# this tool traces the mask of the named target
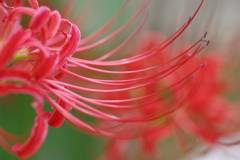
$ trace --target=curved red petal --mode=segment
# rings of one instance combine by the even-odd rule
[[[36,106],[37,117],[35,121],[35,124],[32,130],[32,132],[30,136],[27,141],[23,144],[15,144],[12,148],[12,150],[18,154],[19,158],[23,159],[28,158],[37,152],[42,145],[47,135],[48,129],[48,121],[49,113],[46,113],[42,112],[42,110],[40,106],[38,106],[37,108]]]
[[[43,7],[45,6],[41,7],[37,10],[32,18],[32,19],[29,24],[29,28],[33,30],[33,31],[37,31],[41,29],[44,25],[46,25],[50,17],[51,10],[47,7]]]

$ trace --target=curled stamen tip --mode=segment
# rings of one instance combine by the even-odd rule
[[[210,40],[208,40],[206,46],[208,46],[210,42]]]
[[[189,21],[191,21],[192,17],[190,15],[189,17]]]
[[[206,38],[207,34],[207,30],[204,35],[204,38]]]
[[[205,62],[201,64],[201,67],[205,67],[207,63]]]

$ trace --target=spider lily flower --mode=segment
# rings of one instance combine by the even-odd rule
[[[48,121],[50,113],[42,111],[44,104],[43,99],[47,93],[38,83],[49,76],[61,66],[64,62],[65,58],[72,55],[79,44],[80,38],[80,32],[78,28],[67,20],[63,20],[58,12],[59,11],[51,11],[47,6],[39,7],[37,1],[33,0],[29,0],[30,7],[25,7],[21,6],[22,1],[12,1],[12,6],[8,6],[4,0],[2,2],[1,7],[1,16],[0,45],[0,54],[1,58],[0,63],[0,79],[1,83],[0,85],[1,91],[0,95],[3,96],[10,94],[30,94],[34,99],[32,106],[36,111],[37,114],[34,127],[30,136],[24,144],[16,144],[11,148],[8,142],[11,142],[11,134],[6,131],[2,128],[0,135],[1,139],[0,144],[4,149],[13,154],[17,154],[21,158],[27,158],[33,155],[40,148],[46,137],[48,129]],[[47,44],[47,42],[57,36],[60,26],[69,26],[69,34],[73,34],[73,36],[65,38],[65,41],[57,52],[52,52]],[[22,14],[25,14],[31,17],[31,19],[25,30],[22,24]]]
[[[72,107],[65,110],[57,102],[53,101],[51,97],[47,96],[47,99],[56,110],[54,112],[50,120],[52,126],[59,127],[62,123],[61,114],[71,122],[80,128],[107,136],[118,138],[126,138],[132,136],[126,135],[121,136],[116,133],[108,132],[101,129],[93,127],[81,121],[67,111],[71,108],[95,118],[106,121],[113,121],[122,123],[125,122],[144,122],[153,119],[151,116],[147,117],[128,116],[124,115],[125,118],[108,113],[103,111],[108,108],[113,109],[133,109],[142,106],[143,104],[130,105],[137,100],[131,99],[133,100],[128,99],[108,100],[85,97],[67,89],[65,87],[84,92],[104,94],[111,93],[119,93],[128,91],[143,87],[154,83],[164,78],[176,70],[204,48],[208,43],[203,37],[195,44],[186,51],[171,60],[159,65],[144,68],[136,70],[136,69],[125,71],[110,71],[101,69],[97,67],[107,67],[111,68],[116,67],[123,67],[130,64],[142,61],[154,55],[167,48],[171,43],[177,39],[190,24],[196,15],[201,6],[203,0],[191,19],[178,30],[168,39],[154,47],[144,52],[135,54],[134,56],[120,60],[108,61],[105,60],[116,53],[126,45],[140,29],[146,17],[144,16],[142,23],[140,25],[132,35],[118,47],[112,51],[97,59],[91,61],[72,57],[67,58],[68,64],[65,66],[72,67],[78,67],[100,73],[115,75],[125,75],[147,73],[152,70],[152,74],[131,78],[112,80],[90,78],[75,73],[63,67],[59,68],[59,72],[76,79],[76,81],[81,80],[81,84],[86,83],[89,85],[96,86],[97,89],[84,87],[52,79],[46,79],[42,85],[51,93],[55,96],[59,98],[59,103],[63,104],[67,104]],[[84,39],[82,39],[78,48],[77,52],[85,51],[96,47],[109,40],[118,34],[130,24],[143,10],[150,1],[146,1],[134,15],[124,25],[108,36],[92,44],[88,45],[86,44],[94,40],[109,28],[111,23],[114,21],[125,6],[127,2],[126,2],[117,14],[104,26],[98,31],[92,35]],[[154,69],[168,65],[170,67],[160,72],[155,72]],[[145,97],[139,97],[139,99],[146,99],[152,95],[149,95]],[[96,105],[100,107],[95,108],[87,104]],[[186,56],[187,52],[191,52],[188,57]],[[104,86],[109,89],[101,89]],[[59,49],[57,48],[52,48],[52,50]]]
[[[131,159],[130,157],[134,156],[134,159],[139,159],[145,157],[148,159],[152,158],[161,159],[161,154],[159,150],[159,143],[161,143],[167,139],[174,137],[178,146],[180,147],[180,150],[188,149],[190,143],[189,137],[199,142],[204,142],[210,144],[221,144],[220,139],[221,138],[230,134],[236,132],[237,121],[233,106],[223,97],[225,91],[226,82],[218,76],[221,69],[222,61],[214,56],[209,56],[207,53],[203,56],[199,56],[187,62],[176,71],[169,75],[165,78],[150,85],[147,85],[140,89],[116,95],[112,94],[110,96],[116,97],[128,99],[135,99],[136,96],[140,97],[144,95],[155,95],[150,98],[145,99],[137,98],[141,104],[146,104],[133,111],[129,110],[129,114],[139,114],[139,116],[146,116],[154,114],[158,115],[144,125],[138,127],[142,130],[148,130],[152,131],[138,139],[138,142],[129,140],[111,139],[105,153],[98,159]],[[154,56],[147,59],[142,63],[135,63],[130,65],[126,65],[126,70],[131,69],[140,69],[143,67],[165,62],[172,58],[173,53],[177,51],[175,50],[181,51],[186,49],[185,44],[179,44],[180,47],[173,48],[169,48],[160,54]],[[157,45],[163,38],[159,33],[153,32],[146,32],[139,40],[136,46],[132,45],[133,48],[140,46],[140,50],[144,51]],[[196,65],[205,62],[208,64],[199,74],[189,74]],[[190,76],[187,80],[180,83],[181,79],[187,77],[186,75]],[[133,150],[139,150],[135,152],[142,154],[128,153]],[[154,93],[160,90],[158,95],[154,94]],[[120,114],[122,114],[127,111],[123,110]],[[155,101],[155,103],[148,103],[151,101]],[[137,147],[133,144],[138,143]],[[189,55],[183,55],[188,57]]]
[[[222,138],[228,136],[237,131],[237,116],[232,105],[224,96],[226,92],[227,81],[220,77],[220,72],[224,62],[222,59],[216,58],[213,53],[204,52],[203,56],[197,57],[186,63],[177,71],[170,75],[164,80],[158,82],[153,85],[147,86],[138,91],[141,95],[147,95],[170,83],[179,82],[179,80],[186,72],[190,72],[192,67],[197,64],[204,62],[208,63],[201,79],[201,85],[197,90],[194,95],[172,114],[167,115],[158,119],[158,123],[163,124],[168,118],[172,122],[167,126],[157,129],[141,138],[138,147],[133,146],[131,141],[121,140],[117,139],[110,142],[103,159],[111,159],[115,151],[116,153],[114,159],[121,159],[121,157],[132,157],[133,155],[127,151],[134,148],[134,149],[143,154],[137,156],[146,157],[146,159],[153,158],[160,159],[161,154],[159,150],[159,144],[169,138],[174,137],[181,150],[187,149],[192,142],[193,139],[201,143],[202,141],[209,146],[212,144],[223,144],[220,140]],[[181,99],[183,95],[190,93],[196,88],[192,80],[189,81],[181,88],[180,93],[173,91],[178,89],[173,87],[162,91],[168,91],[164,95],[169,94],[168,98],[164,99],[161,101],[152,105],[142,107],[140,111],[141,114],[146,114],[150,112],[157,112],[165,106],[168,106],[170,111],[172,105],[170,102],[177,102]],[[145,65],[147,66],[154,63],[164,62],[172,55],[171,53],[177,50],[186,50],[181,48],[185,44],[179,44],[180,48],[171,49],[167,50],[162,54],[153,58],[146,59],[145,63],[136,63],[127,67],[128,70],[132,68],[139,69]],[[142,46],[143,50],[145,50],[149,47],[153,47],[162,40],[162,36],[155,32],[148,32],[144,34],[143,38],[139,39],[137,46]],[[147,124],[145,128],[149,129],[156,121],[156,120]],[[128,97],[132,97],[136,95],[131,93],[123,96]],[[192,141],[189,141],[189,137],[191,137]],[[173,92],[172,95],[168,93]]]
[[[15,8],[7,7],[3,0],[3,6],[10,8],[8,11],[1,6],[1,9],[5,16],[3,23],[3,28],[1,32],[1,58],[1,68],[5,68],[6,65],[11,65],[13,69],[20,65],[24,65],[20,67],[30,71],[33,78],[36,79],[41,79],[45,77],[57,69],[63,63],[65,58],[72,55],[79,43],[80,39],[80,33],[78,28],[67,20],[62,20],[59,13],[56,11],[52,11],[48,8],[44,6],[39,8],[37,2],[38,1],[30,1],[31,6],[37,9],[18,6],[15,6]],[[70,28],[68,33],[74,35],[71,37],[67,37],[64,44],[60,46],[62,47],[55,53],[50,51],[46,43],[55,36],[61,25],[68,25]],[[23,29],[19,23],[21,23],[21,14],[26,14],[32,17],[27,29]],[[30,60],[34,63],[33,67],[29,67],[27,63],[21,62],[24,60]]]
[[[21,145],[16,143],[11,149],[7,143],[11,134],[1,129],[1,146],[11,153],[17,153],[20,158],[27,158],[33,155],[39,148],[45,139],[47,132],[46,120],[53,127],[60,127],[66,119],[81,129],[98,134],[114,138],[128,139],[142,136],[150,133],[160,128],[167,126],[169,122],[158,125],[146,130],[145,126],[147,122],[156,120],[178,110],[195,92],[199,84],[199,79],[191,92],[172,108],[156,113],[150,110],[143,115],[136,112],[140,108],[147,109],[145,106],[153,105],[173,94],[156,98],[156,96],[168,90],[180,91],[196,72],[201,71],[205,64],[200,64],[193,69],[185,77],[181,77],[178,81],[160,91],[150,92],[145,95],[141,95],[134,98],[125,98],[123,94],[147,87],[151,86],[165,79],[178,70],[193,57],[206,47],[209,42],[205,40],[205,35],[199,39],[196,43],[176,56],[156,64],[144,67],[139,69],[134,67],[127,70],[123,69],[127,66],[142,63],[158,55],[165,50],[185,31],[195,18],[202,5],[204,0],[201,0],[199,5],[192,17],[167,39],[148,49],[142,52],[131,53],[132,57],[128,57],[118,60],[106,60],[117,53],[129,43],[140,30],[144,24],[147,18],[145,9],[151,0],[144,1],[140,7],[130,19],[114,32],[99,41],[93,42],[109,29],[122,13],[130,1],[126,1],[117,13],[101,28],[96,32],[82,40],[79,28],[68,20],[61,18],[59,11],[53,11],[45,6],[39,7],[37,0],[27,0],[31,7],[26,7],[22,6],[22,2],[18,0],[13,0],[10,6],[3,0],[0,7],[3,20],[1,24],[0,41],[0,63],[1,95],[16,93],[30,94],[34,97],[34,101],[33,107],[37,112],[36,124],[33,128],[32,133],[26,143]],[[97,47],[109,41],[119,34],[135,20],[140,16],[143,11],[143,17],[139,25],[126,40],[112,51],[94,60],[87,60],[73,57],[74,53],[86,51]],[[86,69],[101,74],[107,74],[115,78],[109,79],[104,78],[100,79],[86,76],[73,72],[68,68]],[[72,109],[94,118],[97,120],[97,124],[90,124],[69,112]],[[46,99],[51,105],[53,109],[53,113],[43,112],[43,99]],[[67,82],[63,78],[64,76],[73,78],[87,86],[77,85]],[[25,28],[22,25],[22,13],[31,17],[30,21]],[[85,96],[78,91],[93,94],[93,97]],[[108,97],[113,92],[112,96],[121,97],[116,99],[112,97],[99,99],[99,97]],[[110,70],[117,67],[118,71]],[[107,69],[100,68],[105,66]],[[99,95],[97,99],[95,95]]]

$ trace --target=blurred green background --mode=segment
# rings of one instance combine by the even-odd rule
[[[94,159],[101,154],[101,143],[103,142],[100,137],[89,136],[85,133],[81,133],[73,129],[69,124],[65,123],[63,126],[57,129],[49,127],[48,135],[43,145],[39,151],[32,157],[28,160],[71,160],[84,159],[82,160]],[[12,96],[3,97],[1,98],[0,109],[0,125],[8,131],[15,134],[29,133],[32,126],[34,122],[35,112],[30,106],[30,104],[32,101],[30,96],[24,95],[10,95]],[[0,160],[16,160],[19,158],[12,156],[1,148],[0,149]],[[50,110],[50,106],[46,105],[44,110]]]

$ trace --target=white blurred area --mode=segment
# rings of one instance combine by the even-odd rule
[[[200,35],[206,31],[210,32],[209,33],[209,37],[211,38],[215,36],[220,36],[217,38],[222,38],[224,39],[232,35],[236,31],[240,31],[239,25],[240,23],[240,0],[205,0],[200,11],[194,21],[189,28],[189,30],[193,31],[188,34]],[[188,21],[188,19],[194,12],[197,8],[201,1],[202,0],[152,0],[150,7],[150,12],[149,20],[151,29],[160,30],[169,34],[171,33],[183,24]]]
[[[231,147],[218,147],[214,148],[206,154],[204,155],[195,155],[193,154],[189,155],[185,158],[184,158],[180,160],[238,160],[240,159],[240,155],[239,150],[240,152],[240,146],[233,146]]]
[[[181,159],[179,160],[239,160],[240,158],[240,145],[239,143],[240,135],[239,133],[230,137],[224,138],[225,143],[231,144],[231,145],[222,145],[218,144],[208,147],[210,146],[206,146],[205,148],[200,147],[192,152],[191,152]],[[234,144],[236,142],[239,144]]]

